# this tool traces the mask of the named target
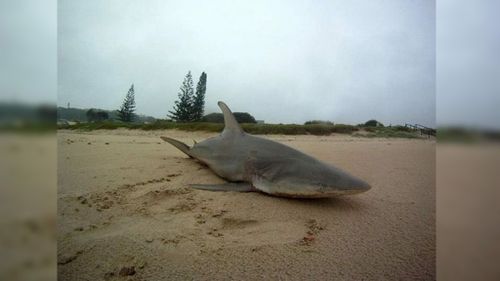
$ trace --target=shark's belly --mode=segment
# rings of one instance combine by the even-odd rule
[[[243,164],[230,158],[214,158],[209,160],[205,162],[212,171],[222,178],[226,179],[226,180],[234,182],[245,181],[247,178],[245,174],[245,170]]]

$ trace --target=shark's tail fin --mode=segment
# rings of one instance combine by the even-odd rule
[[[191,157],[192,157],[189,152],[190,148],[189,146],[184,143],[174,139],[167,137],[162,136],[161,139],[171,144],[183,152],[187,155]]]

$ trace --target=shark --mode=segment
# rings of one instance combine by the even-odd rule
[[[296,198],[322,198],[356,194],[368,191],[372,187],[363,180],[351,175],[337,167],[319,160],[298,150],[277,142],[246,133],[238,123],[228,106],[223,102],[219,100],[218,105],[222,111],[224,118],[224,129],[218,136],[196,143],[191,147],[180,141],[164,136],[160,137],[181,151],[191,158],[195,159],[209,167],[214,173],[229,182],[222,184],[190,184],[192,188],[214,191],[259,192],[274,196]]]

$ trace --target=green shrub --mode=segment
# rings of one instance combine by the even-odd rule
[[[334,131],[332,132],[338,133],[349,134],[353,132],[353,131],[357,131],[360,129],[355,126],[342,124],[338,124],[334,126]]]
[[[201,121],[204,122],[218,123],[222,123],[224,122],[224,118],[222,113],[211,113],[204,116],[203,116]]]
[[[390,127],[397,131],[411,132],[415,131],[414,130],[408,127],[400,125],[398,125]]]

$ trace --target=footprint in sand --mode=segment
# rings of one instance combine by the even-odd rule
[[[226,213],[227,213],[227,210],[221,210],[219,211],[214,214],[212,214],[212,218],[213,217],[215,218],[220,217]],[[203,207],[202,208],[203,210]]]
[[[206,223],[206,219],[203,215],[199,214],[197,214],[196,216],[195,214],[196,223],[199,224],[204,224]]]
[[[170,211],[177,214],[177,213],[186,212],[194,210],[197,206],[198,204],[194,202],[180,202],[174,206],[167,209]]]
[[[302,237],[302,233],[304,233],[304,225],[299,222],[294,222],[260,221],[255,219],[251,219],[234,217],[215,217],[218,218],[219,227],[210,230],[207,234],[217,237],[224,236],[224,243],[226,244],[243,245],[256,247],[265,245],[294,243]]]
[[[213,228],[207,232],[207,234],[215,237],[220,237],[225,236],[222,233],[221,234],[217,228]]]
[[[112,279],[117,275],[121,277],[133,276],[134,275],[137,273],[136,268],[136,266],[125,266],[121,267],[117,274],[114,271],[105,273],[104,276],[104,280],[108,280]],[[145,264],[144,265],[140,265],[137,267],[141,269],[144,268]]]
[[[244,228],[251,225],[258,223],[258,221],[256,220],[236,219],[237,218],[223,218],[222,221],[222,227],[225,229]]]
[[[57,261],[59,265],[64,265],[69,263],[77,259],[83,252],[81,249],[80,251],[78,251],[74,254],[66,255],[62,255],[58,257],[58,261]]]
[[[300,246],[301,245],[310,245],[315,241],[317,236],[321,231],[325,229],[325,228],[324,224],[319,223],[314,219],[310,219],[305,224],[308,229],[305,236],[299,241]]]

